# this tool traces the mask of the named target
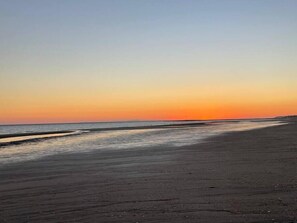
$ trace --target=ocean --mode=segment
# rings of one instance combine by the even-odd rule
[[[152,147],[159,146],[176,147],[195,144],[202,142],[210,137],[230,132],[248,130],[278,125],[283,123],[273,120],[218,120],[216,121],[142,121],[120,122],[107,122],[85,123],[51,124],[17,125],[4,125],[0,126],[0,165],[12,164],[13,163],[33,160],[52,155],[72,153],[83,153],[104,150],[115,150],[148,149]]]

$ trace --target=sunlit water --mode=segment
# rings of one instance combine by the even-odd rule
[[[0,146],[0,164],[5,164],[31,160],[41,158],[46,156],[64,153],[82,153],[97,150],[107,150],[148,149],[155,146],[163,146],[176,147],[194,144],[201,142],[211,136],[233,131],[240,131],[279,125],[283,123],[272,121],[258,122],[250,121],[242,121],[238,122],[229,122],[213,123],[208,125],[195,127],[185,127],[173,128],[136,130],[121,130],[101,132],[84,132],[81,134],[74,134],[70,136],[49,138],[45,140],[32,142],[28,142],[17,145]],[[37,131],[34,126],[29,126],[27,130],[25,126],[21,126],[21,132],[47,131],[66,130],[74,130],[82,126],[75,126],[66,124],[61,127],[50,125],[46,127],[48,125],[37,126]],[[1,133],[17,133],[17,127],[6,126],[7,130],[2,126]],[[128,123],[128,126],[143,126],[144,123]],[[123,126],[123,123],[112,123],[112,127],[116,127]],[[146,123],[149,125],[156,125],[154,121],[153,123]],[[157,124],[164,124],[163,122]],[[99,128],[98,125],[94,127]]]

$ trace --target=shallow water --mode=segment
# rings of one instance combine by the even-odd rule
[[[186,121],[132,121],[126,122],[105,122],[83,123],[76,123],[54,124],[35,124],[29,125],[31,124],[25,125],[0,125],[0,136],[6,134],[28,133],[49,132],[60,131],[64,131],[71,130],[69,131],[82,130],[99,129],[108,128],[131,127],[147,126],[166,125],[174,124],[178,123],[181,124],[190,122]],[[211,121],[192,121],[189,123],[206,123]]]
[[[48,138],[44,140],[30,141],[15,145],[13,144],[0,147],[0,164],[5,164],[31,160],[40,158],[46,156],[64,153],[68,153],[87,152],[95,150],[129,149],[147,149],[150,147],[161,145],[166,146],[171,146],[175,147],[194,144],[201,142],[211,136],[233,131],[240,131],[266,127],[283,124],[276,121],[254,122],[256,121],[241,121],[237,122],[215,122],[200,126],[185,126],[168,128],[150,129],[115,130],[107,131],[82,131],[77,134],[61,137],[54,137],[50,139],[48,135],[42,136],[25,136],[28,137],[44,137]],[[52,126],[47,127],[42,125],[42,128],[38,127],[38,130],[44,131],[53,130]],[[129,126],[141,126],[145,123],[129,123]],[[62,130],[73,128],[73,124],[70,126]],[[32,131],[32,126],[28,126],[28,131]],[[151,126],[157,123],[147,123]],[[115,124],[112,126],[120,126]],[[23,130],[26,126],[22,126]],[[12,130],[10,128],[7,132]]]

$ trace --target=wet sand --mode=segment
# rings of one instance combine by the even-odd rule
[[[297,123],[291,122],[290,124],[249,131],[231,133],[208,139],[208,141],[200,144],[181,147],[156,147],[145,149],[103,151],[75,154],[56,155],[37,160],[0,167],[0,222],[125,222],[129,223],[138,222],[169,222],[173,223],[188,222],[264,222],[297,222]]]

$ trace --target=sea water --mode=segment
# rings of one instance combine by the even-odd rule
[[[0,126],[0,165],[37,159],[47,156],[59,154],[72,153],[81,153],[90,152],[98,150],[115,150],[148,149],[151,147],[159,146],[176,147],[194,144],[198,143],[212,136],[234,131],[240,131],[279,125],[283,123],[277,121],[269,120],[262,121],[256,120],[233,120],[231,121],[181,121],[177,122],[171,121],[121,122],[58,124],[22,125],[12,125]],[[57,131],[70,131],[66,133],[54,133]],[[41,135],[35,135],[42,132],[48,132],[47,134]],[[128,130],[118,129],[128,127]],[[21,134],[26,134],[26,136],[18,136]]]

